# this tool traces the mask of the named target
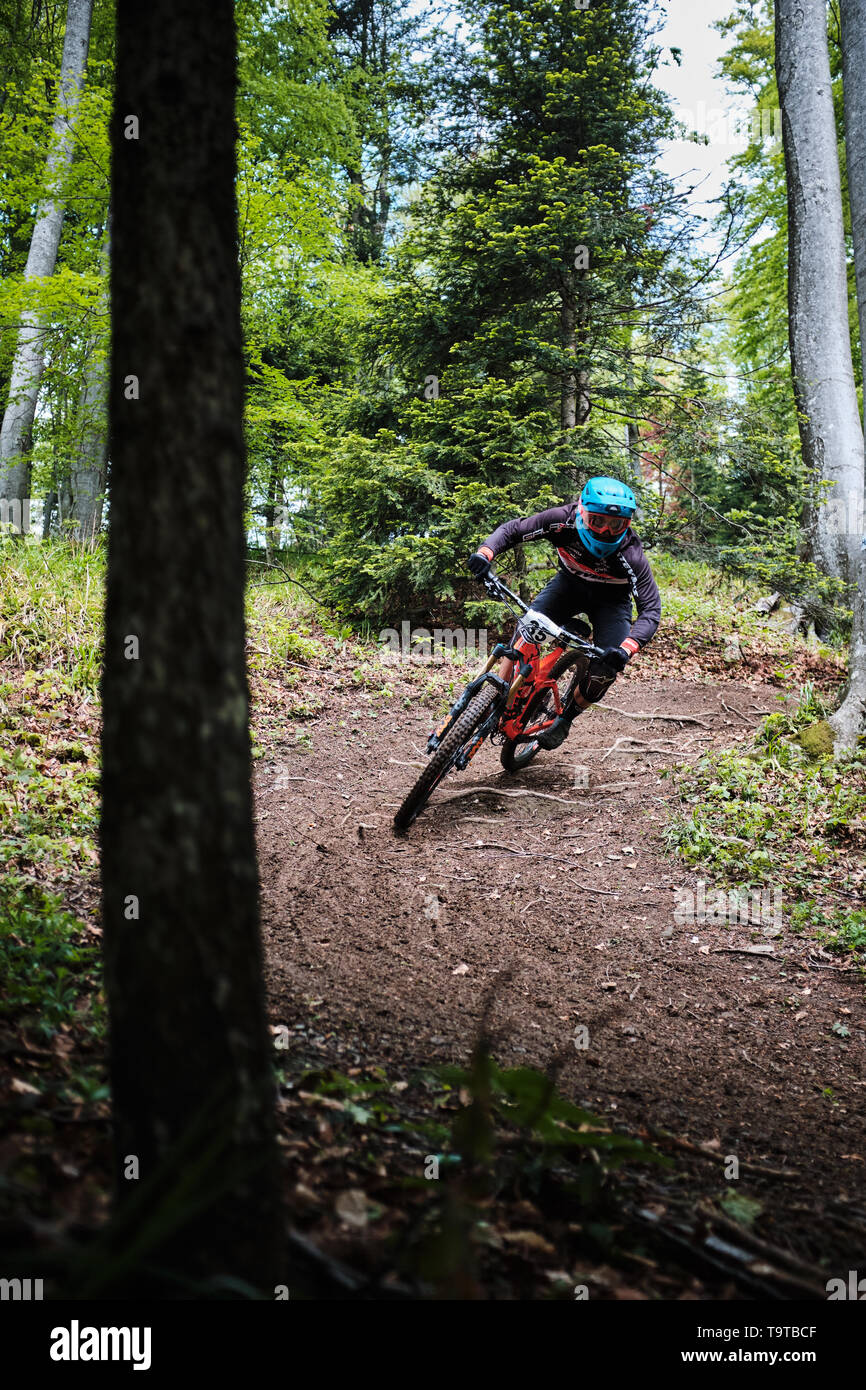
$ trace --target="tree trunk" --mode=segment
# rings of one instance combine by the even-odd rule
[[[61,515],[64,535],[71,539],[92,544],[101,527],[108,445],[107,420],[107,363],[97,344],[92,344],[79,406],[80,436],[62,491]]]
[[[590,319],[586,279],[586,271],[579,272],[577,318],[576,348],[585,362],[588,356],[588,339]],[[577,374],[577,403],[576,416],[578,424],[585,424],[591,411],[590,388],[590,374],[587,366],[583,366]]]
[[[58,504],[58,495],[55,489],[51,489],[46,495],[43,508],[42,539],[47,540],[50,536],[53,516]]]
[[[46,166],[47,199],[38,208],[24,274],[25,282],[50,277],[54,271],[63,223],[64,207],[60,185],[63,174],[72,159],[74,117],[87,60],[93,0],[68,0],[66,24],[63,47],[58,104]],[[27,456],[31,447],[32,431],[44,361],[44,334],[38,312],[25,309],[22,315],[10,378],[8,402],[0,430],[0,497],[22,502],[30,493],[30,465]]]
[[[561,387],[560,412],[560,427],[563,432],[573,429],[577,421],[577,394],[578,384],[576,372],[572,371],[563,375]],[[567,289],[561,292],[560,325],[560,343],[564,352],[574,355],[576,342],[576,313],[573,295]]]
[[[577,287],[568,282],[560,291],[560,344],[562,351],[574,357],[579,349],[585,354],[585,343],[589,318],[585,282],[586,270],[579,270],[577,274]],[[584,368],[563,373],[560,391],[560,428],[564,433],[586,422],[591,408],[589,393],[589,372]]]
[[[625,433],[626,463],[632,478],[638,500],[643,481],[640,454],[640,430],[636,419],[630,418],[626,420]],[[631,336],[630,332],[625,367],[625,382],[627,394],[626,406],[630,415],[635,414],[634,368],[631,353]],[[635,516],[640,520],[642,515],[640,505]]]
[[[858,307],[861,353],[866,353],[866,0],[842,0],[841,15],[846,157]],[[837,749],[853,749],[866,724],[866,554],[859,541],[866,532],[864,521],[864,475],[862,454],[859,492],[846,514],[846,531],[850,553],[849,570],[855,586],[853,596],[853,625],[849,656],[848,692],[842,704],[830,721],[834,731]],[[866,391],[864,387],[864,412],[866,408]]]
[[[273,1048],[266,1029],[250,778],[247,684],[244,659],[243,366],[235,195],[235,38],[232,0],[118,0],[117,75],[112,137],[113,193],[112,343],[110,394],[112,480],[105,641],[102,823],[103,913],[116,1162],[115,1239],[124,1248],[149,1239],[148,1262],[176,1276],[232,1276],[272,1293],[282,1269],[274,1119]]]
[[[776,0],[776,70],[780,100],[787,183],[789,256],[788,279],[789,334],[794,390],[803,456],[814,480],[815,496],[806,505],[806,533],[812,558],[831,576],[846,579],[850,563],[844,516],[863,488],[863,434],[859,417],[850,346],[846,266],[837,142],[827,42],[825,0]],[[829,498],[817,488],[821,482],[833,483]]]
[[[266,504],[264,511],[265,535],[265,557],[268,564],[272,563],[275,543],[278,538],[278,531],[275,526],[276,516],[276,498],[279,473],[279,462],[277,454],[277,440],[272,437],[272,445],[274,452],[269,465]]]
[[[852,233],[861,350],[866,352],[866,0],[841,0],[841,33],[843,73],[845,144],[848,190],[851,213]],[[866,431],[866,388],[864,388],[864,431]]]
[[[850,570],[855,577],[853,599],[853,623],[849,654],[847,694],[839,708],[828,720],[833,730],[836,752],[853,750],[857,746],[858,738],[866,729],[866,551],[853,535],[850,539]]]
[[[70,462],[68,478],[64,479],[60,492],[60,514],[63,533],[72,539],[92,545],[101,527],[107,463],[108,443],[107,395],[108,383],[108,362],[105,353],[106,343],[104,339],[96,338],[91,341],[78,410],[79,436],[73,457]],[[106,288],[100,303],[101,313],[108,314],[108,279],[110,242],[107,236],[102,256],[106,277]]]

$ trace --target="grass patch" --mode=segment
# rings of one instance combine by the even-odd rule
[[[72,719],[69,706],[71,692],[77,687],[69,672],[55,667],[5,680],[0,686],[0,972],[5,981],[0,1016],[46,1037],[82,1017],[82,999],[98,988],[98,949],[84,924],[62,904],[65,885],[92,880],[97,862],[98,791],[96,732],[85,716]]]
[[[21,670],[55,670],[64,674],[73,690],[97,695],[100,676],[103,624],[104,549],[92,550],[57,541],[34,543],[6,542],[0,546],[0,662],[7,662]]]
[[[82,1021],[86,1014],[93,1029],[101,1031],[105,1011],[90,1002],[91,996],[99,999],[99,948],[86,933],[81,922],[63,907],[59,897],[40,888],[24,876],[14,875],[6,879],[0,889],[0,971],[4,984],[0,1016],[9,1023],[45,1038],[50,1038],[63,1026]]]
[[[719,882],[745,889],[773,885],[791,905],[789,920],[793,931],[808,931],[834,949],[851,952],[866,963],[866,913],[859,907],[864,889],[863,847],[866,836],[866,750],[843,762],[816,753],[814,742],[804,736],[822,724],[828,711],[812,686],[805,685],[796,709],[768,716],[750,748],[706,754],[692,766],[675,769],[682,792],[681,808],[666,830],[667,841],[687,863],[711,873]]]

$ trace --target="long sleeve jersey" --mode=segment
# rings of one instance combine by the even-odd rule
[[[574,502],[548,509],[527,518],[515,518],[504,523],[478,548],[491,559],[522,541],[547,539],[557,551],[561,565],[578,579],[609,588],[612,595],[625,588],[634,599],[637,615],[630,632],[631,643],[644,647],[656,633],[661,615],[661,601],[657,584],[637,535],[630,528],[620,549],[606,557],[595,557],[581,542],[576,526],[579,506]]]

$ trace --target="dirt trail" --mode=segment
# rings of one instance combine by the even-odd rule
[[[405,838],[394,838],[390,818],[415,775],[433,717],[418,706],[362,721],[346,693],[314,729],[314,752],[284,748],[258,770],[257,807],[271,1022],[299,1026],[314,1014],[323,1057],[382,1065],[390,1074],[437,1062],[465,1061],[480,1018],[482,997],[496,975],[511,971],[495,1002],[499,1063],[545,1066],[555,1053],[566,1056],[559,1087],[568,1097],[633,1129],[652,1125],[768,1169],[794,1168],[801,1179],[785,1181],[750,1173],[749,1186],[781,1221],[803,1233],[793,1243],[807,1259],[818,1257],[827,1207],[862,1199],[866,1152],[866,1054],[862,981],[825,961],[810,959],[810,943],[784,929],[773,939],[751,924],[716,926],[676,922],[677,889],[695,889],[697,876],[664,850],[663,830],[678,795],[675,778],[660,778],[661,768],[745,736],[775,704],[778,689],[758,684],[704,684],[646,677],[619,681],[608,709],[601,705],[577,722],[568,742],[513,779],[500,772],[498,750],[485,746],[465,774],[449,777]],[[717,1196],[727,1186],[719,1164],[700,1162],[692,1179]],[[561,800],[502,796],[486,791],[449,800],[455,793],[483,787],[538,792]],[[682,715],[682,723],[629,718],[627,712],[650,710]],[[851,1034],[844,1042],[830,1030],[841,1009]],[[747,954],[743,948],[770,942],[772,955]],[[574,1045],[577,1025],[588,1028],[588,1047]]]

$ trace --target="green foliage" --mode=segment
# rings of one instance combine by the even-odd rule
[[[331,8],[327,0],[280,0],[276,3],[264,3],[260,0],[239,0],[235,7],[239,54],[238,119],[262,145],[267,157],[272,157],[290,177],[311,168],[320,173],[351,149],[353,129],[344,95],[335,87],[335,65],[326,37]]]
[[[29,672],[29,680],[58,685],[65,684],[93,696],[98,692],[101,664],[104,558],[102,549],[90,550],[58,542],[21,544],[7,540],[0,547],[0,660],[9,661]]]
[[[286,600],[284,591],[269,590],[267,586],[252,582],[247,588],[246,607],[248,662],[251,670],[280,668],[286,662],[304,665],[323,665],[328,658],[323,643],[312,636],[309,622],[304,620],[293,605]]]
[[[644,8],[627,0],[583,10],[540,0],[523,0],[516,6],[471,5],[472,39],[454,65],[449,101],[453,120],[438,166],[411,203],[400,242],[369,305],[347,328],[355,369],[328,383],[326,428],[301,451],[308,471],[297,479],[298,511],[317,540],[316,571],[322,592],[350,618],[395,619],[412,604],[459,601],[465,591],[463,559],[494,526],[510,515],[530,512],[573,495],[585,477],[600,471],[634,479],[622,446],[621,421],[659,393],[646,374],[624,386],[623,369],[649,350],[633,323],[650,320],[654,349],[679,337],[689,292],[684,264],[665,241],[670,189],[651,167],[657,139],[670,128],[666,101],[647,80],[659,55],[649,46]],[[574,429],[562,429],[562,405],[580,372],[589,372],[593,419]],[[666,308],[643,311],[640,300],[653,294]],[[469,81],[475,97],[464,104]]]
[[[451,1087],[468,1093],[470,1101],[458,1115],[453,1132],[454,1144],[469,1162],[489,1162],[493,1155],[495,1139],[494,1120],[503,1132],[515,1128],[522,1132],[528,1145],[536,1143],[542,1147],[535,1157],[535,1163],[552,1164],[565,1154],[590,1149],[601,1155],[607,1168],[614,1169],[629,1161],[659,1162],[659,1156],[640,1141],[611,1131],[605,1122],[559,1095],[553,1078],[532,1068],[500,1069],[483,1048],[476,1048],[470,1070],[448,1065],[437,1069],[437,1075]]]
[[[40,672],[30,669],[0,687],[0,970],[4,983],[0,1013],[48,1036],[76,1019],[98,986],[98,949],[83,925],[64,905],[60,885],[72,875],[89,877],[96,859],[97,789],[98,775],[91,762],[96,752],[90,740],[58,738],[53,732],[55,721],[62,722],[71,693],[80,701],[84,692],[66,673],[49,668]],[[38,660],[40,652],[56,650],[45,632],[39,648],[28,647],[28,658]],[[101,1012],[98,1005],[89,1022],[100,1027]]]
[[[104,245],[110,196],[108,125],[112,103],[111,6],[96,0],[88,73],[72,119],[72,159],[50,178],[46,158],[56,137],[53,133],[63,27],[35,8],[29,33],[18,36],[23,46],[12,59],[13,78],[6,67],[0,122],[0,160],[4,173],[0,204],[0,397],[6,405],[6,382],[16,344],[18,323],[25,313],[33,315],[43,328],[45,365],[33,433],[34,495],[61,487],[69,472],[70,459],[90,423],[94,408],[81,391],[85,375],[95,362],[104,362],[108,352],[107,276]],[[37,210],[49,198],[63,205],[64,219],[56,269],[48,278],[24,280],[24,269]]]
[[[427,11],[399,0],[335,0],[329,23],[332,53],[339,87],[349,110],[354,140],[342,163],[347,176],[346,241],[352,258],[363,264],[380,264],[385,256],[392,217],[400,218],[413,183],[430,162],[432,135],[438,117],[437,79],[443,46],[453,47]]]
[[[474,1296],[478,1262],[486,1244],[496,1237],[489,1224],[492,1204],[529,1196],[537,1201],[542,1190],[560,1217],[570,1213],[591,1240],[609,1250],[614,1238],[609,1221],[616,1221],[615,1195],[604,1187],[609,1173],[628,1163],[668,1163],[650,1147],[626,1135],[614,1133],[606,1123],[558,1094],[555,1078],[528,1067],[502,1069],[492,1060],[489,1041],[482,1030],[467,1068],[448,1066],[436,1068],[431,1078],[443,1120],[458,1102],[449,1132],[435,1121],[425,1128],[428,1142],[440,1143],[436,1193],[414,1238],[410,1241],[408,1262],[446,1296]]]
[[[772,883],[786,898],[793,929],[815,929],[835,947],[860,951],[864,944],[862,911],[849,905],[862,896],[862,841],[866,803],[866,754],[860,753],[842,764],[827,755],[824,741],[816,748],[808,747],[816,729],[824,728],[825,707],[811,685],[802,686],[798,706],[771,714],[763,723],[749,752],[734,750],[706,754],[691,767],[677,769],[682,792],[682,809],[665,830],[667,841],[688,863],[712,873],[723,881],[745,889]],[[838,893],[844,905],[832,903]]]
[[[27,877],[9,870],[8,843],[0,843],[0,858],[4,874],[0,889],[0,972],[4,982],[0,1013],[5,1020],[24,1025],[48,1038],[62,1025],[81,1019],[79,1003],[89,1010],[100,980],[99,951],[80,923],[62,904],[58,895],[43,891]],[[101,1027],[102,1003],[91,1017],[92,1025]]]
[[[731,201],[745,246],[727,287],[689,250],[692,225],[672,187],[654,168],[659,141],[675,132],[669,103],[651,77],[666,60],[654,37],[655,10],[636,0],[596,0],[588,10],[554,0],[464,0],[460,29],[399,0],[239,0],[238,181],[243,326],[247,369],[248,518],[250,541],[268,558],[286,548],[338,614],[356,624],[398,619],[410,608],[467,601],[463,558],[500,520],[572,497],[586,476],[604,471],[638,484],[643,538],[691,558],[706,560],[802,602],[822,633],[844,635],[850,617],[842,592],[804,561],[801,518],[806,490],[789,382],[786,322],[786,207],[781,143],[757,136],[731,163]],[[47,190],[44,177],[62,37],[49,12],[0,9],[8,49],[0,121],[0,325],[0,382],[9,368],[20,314],[35,309],[47,326],[47,357],[33,441],[35,491],[60,488],[89,413],[81,383],[109,351],[104,249],[109,197],[107,136],[112,84],[112,4],[97,0],[88,78],[75,124],[75,157],[60,189]],[[769,116],[776,107],[771,4],[737,0],[721,27],[730,40],[722,71]],[[21,273],[38,200],[51,191],[64,194],[66,214],[57,273],[25,287]],[[562,425],[580,373],[591,414],[574,429]],[[840,123],[838,34],[830,13],[831,58]],[[731,396],[719,366],[727,355],[737,365],[737,391]]]
[[[759,615],[749,610],[763,592],[758,586],[742,580],[703,561],[691,560],[663,551],[652,554],[653,570],[662,594],[665,627],[686,627],[692,631],[700,629],[730,631],[732,614],[736,613],[737,630],[747,635],[760,630],[761,622]]]

